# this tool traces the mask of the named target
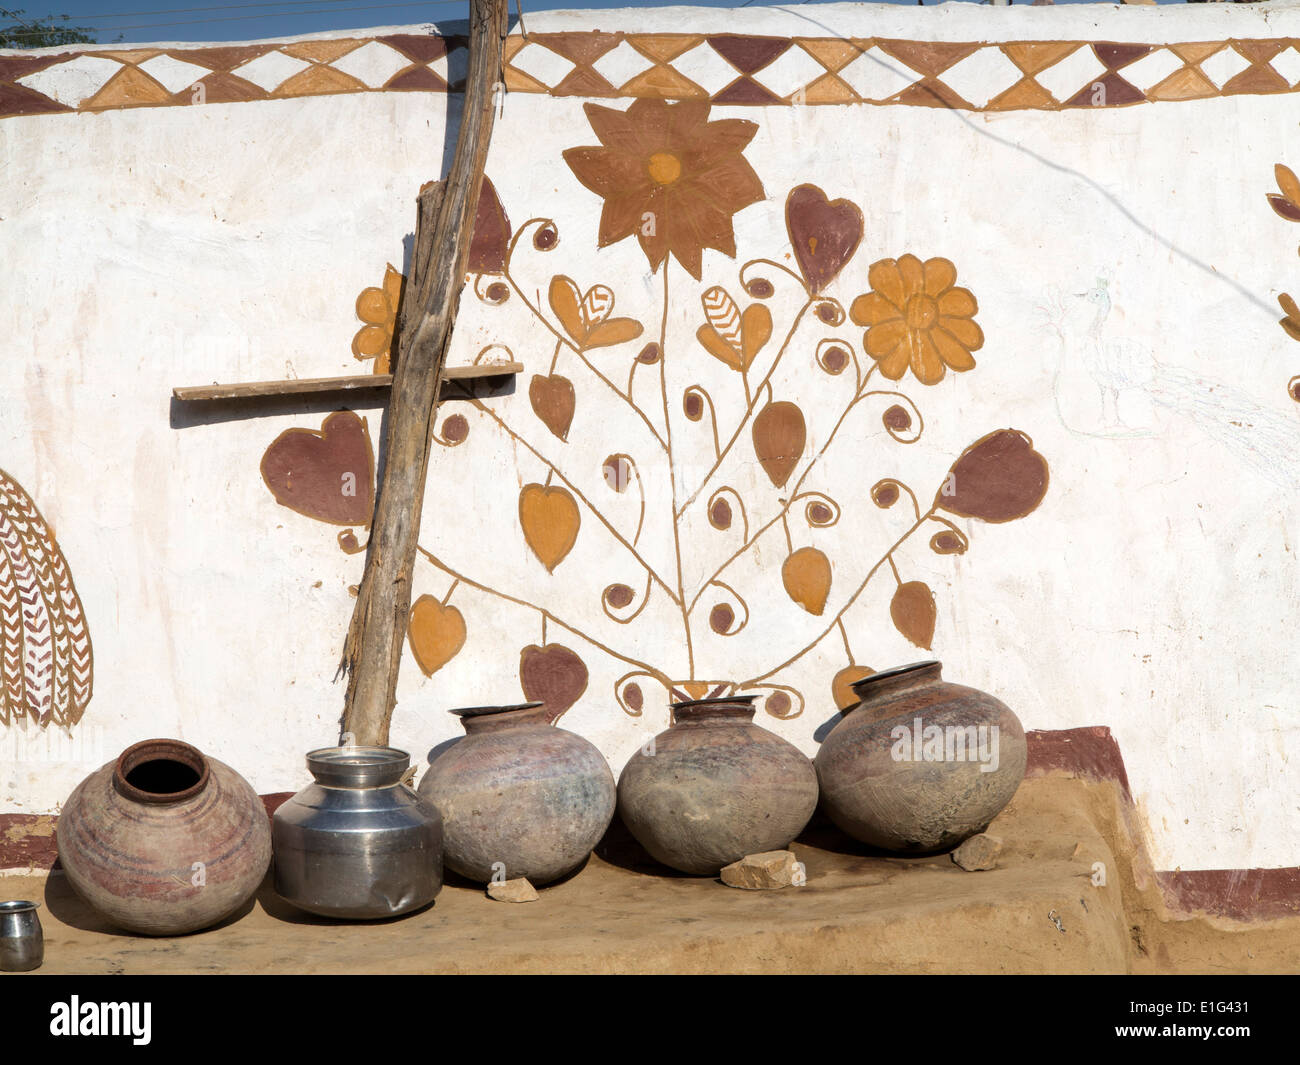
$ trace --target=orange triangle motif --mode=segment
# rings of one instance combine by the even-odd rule
[[[934,76],[976,51],[982,46],[976,43],[924,42],[900,40],[880,40],[880,45],[883,50],[924,75]]]
[[[362,82],[327,66],[314,65],[294,76],[280,86],[271,95],[276,97],[318,95],[338,93],[364,92],[367,88]]]
[[[846,83],[832,74],[826,74],[809,85],[805,91],[805,100],[811,104],[832,104],[856,102],[859,98]]]
[[[127,67],[111,78],[90,100],[82,104],[81,110],[136,106],[169,102],[172,96],[164,87],[135,67]]]
[[[530,93],[550,94],[549,87],[508,65],[504,71],[504,79],[507,90]]]
[[[1034,80],[1027,77],[996,97],[986,105],[985,110],[992,111],[1031,109],[1055,109],[1058,105],[1054,97]]]
[[[625,84],[620,91],[624,94],[642,97],[678,99],[683,98],[707,98],[709,93],[670,67],[660,65],[642,73]]]
[[[1212,42],[1176,43],[1168,46],[1175,54],[1189,63],[1199,63],[1226,46],[1224,41]]]
[[[1203,73],[1192,67],[1185,67],[1171,75],[1147,91],[1146,95],[1149,100],[1174,101],[1219,96],[1219,90]]]
[[[1027,75],[1032,75],[1058,62],[1082,46],[1080,42],[1023,42],[1005,43],[1000,46],[1003,52]]]
[[[116,60],[126,64],[138,64],[161,54],[161,49],[142,49],[138,50],[128,50],[84,53],[88,55]]]
[[[364,42],[358,39],[337,39],[335,40],[318,40],[297,42],[280,46],[279,51],[296,58],[323,63],[329,63],[360,47]]]
[[[704,40],[702,35],[637,34],[628,36],[628,40],[636,49],[648,57],[662,63],[666,63]]]
[[[796,38],[796,43],[832,72],[838,71],[861,54],[862,50],[852,42],[834,38],[826,39],[812,39]]]

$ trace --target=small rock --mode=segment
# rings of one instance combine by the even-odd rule
[[[498,901],[517,903],[525,903],[539,900],[539,895],[528,879],[523,877],[504,881],[493,881],[488,884],[487,889],[488,896]]]
[[[995,868],[997,858],[1003,847],[1003,839],[984,833],[970,837],[951,853],[952,861],[966,871],[983,871]]]
[[[723,868],[720,875],[723,882],[729,886],[750,890],[762,890],[779,889],[792,885],[797,864],[796,856],[788,850],[780,850],[748,855],[742,859]]]

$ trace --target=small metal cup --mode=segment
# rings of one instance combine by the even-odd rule
[[[44,940],[41,926],[37,913],[38,903],[24,900],[0,901],[0,971],[19,972],[34,970],[40,967],[44,958]]]

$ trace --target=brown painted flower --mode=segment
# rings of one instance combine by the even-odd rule
[[[973,318],[978,309],[974,295],[965,288],[955,287],[956,269],[948,259],[934,258],[922,262],[915,255],[905,254],[899,260],[883,259],[870,266],[868,278],[873,290],[855,299],[849,312],[854,322],[868,328],[864,338],[864,349],[878,364],[885,377],[899,381],[910,366],[918,381],[931,386],[943,379],[947,368],[964,372],[976,366],[971,353],[984,345],[983,333]]]
[[[757,131],[757,123],[737,118],[708,122],[709,103],[691,100],[670,104],[660,99],[637,99],[625,112],[591,103],[583,106],[602,147],[573,147],[562,154],[581,183],[604,199],[598,242],[601,248],[636,234],[653,270],[672,254],[695,279],[700,280],[703,248],[712,248],[734,258],[736,252],[732,217],[740,210],[765,198],[761,182],[741,153]]]
[[[356,314],[365,325],[356,334],[352,343],[352,351],[357,360],[374,359],[374,373],[390,373],[394,335],[403,284],[405,277],[389,264],[381,287],[369,287],[363,290],[356,300]]]

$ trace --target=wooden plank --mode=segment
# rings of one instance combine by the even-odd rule
[[[174,388],[172,394],[177,400],[190,402],[341,391],[370,388],[388,388],[392,386],[393,374],[355,374],[347,376],[320,378],[286,379],[268,381],[181,387]],[[442,380],[468,380],[516,374],[524,371],[523,363],[509,362],[444,368]]]

